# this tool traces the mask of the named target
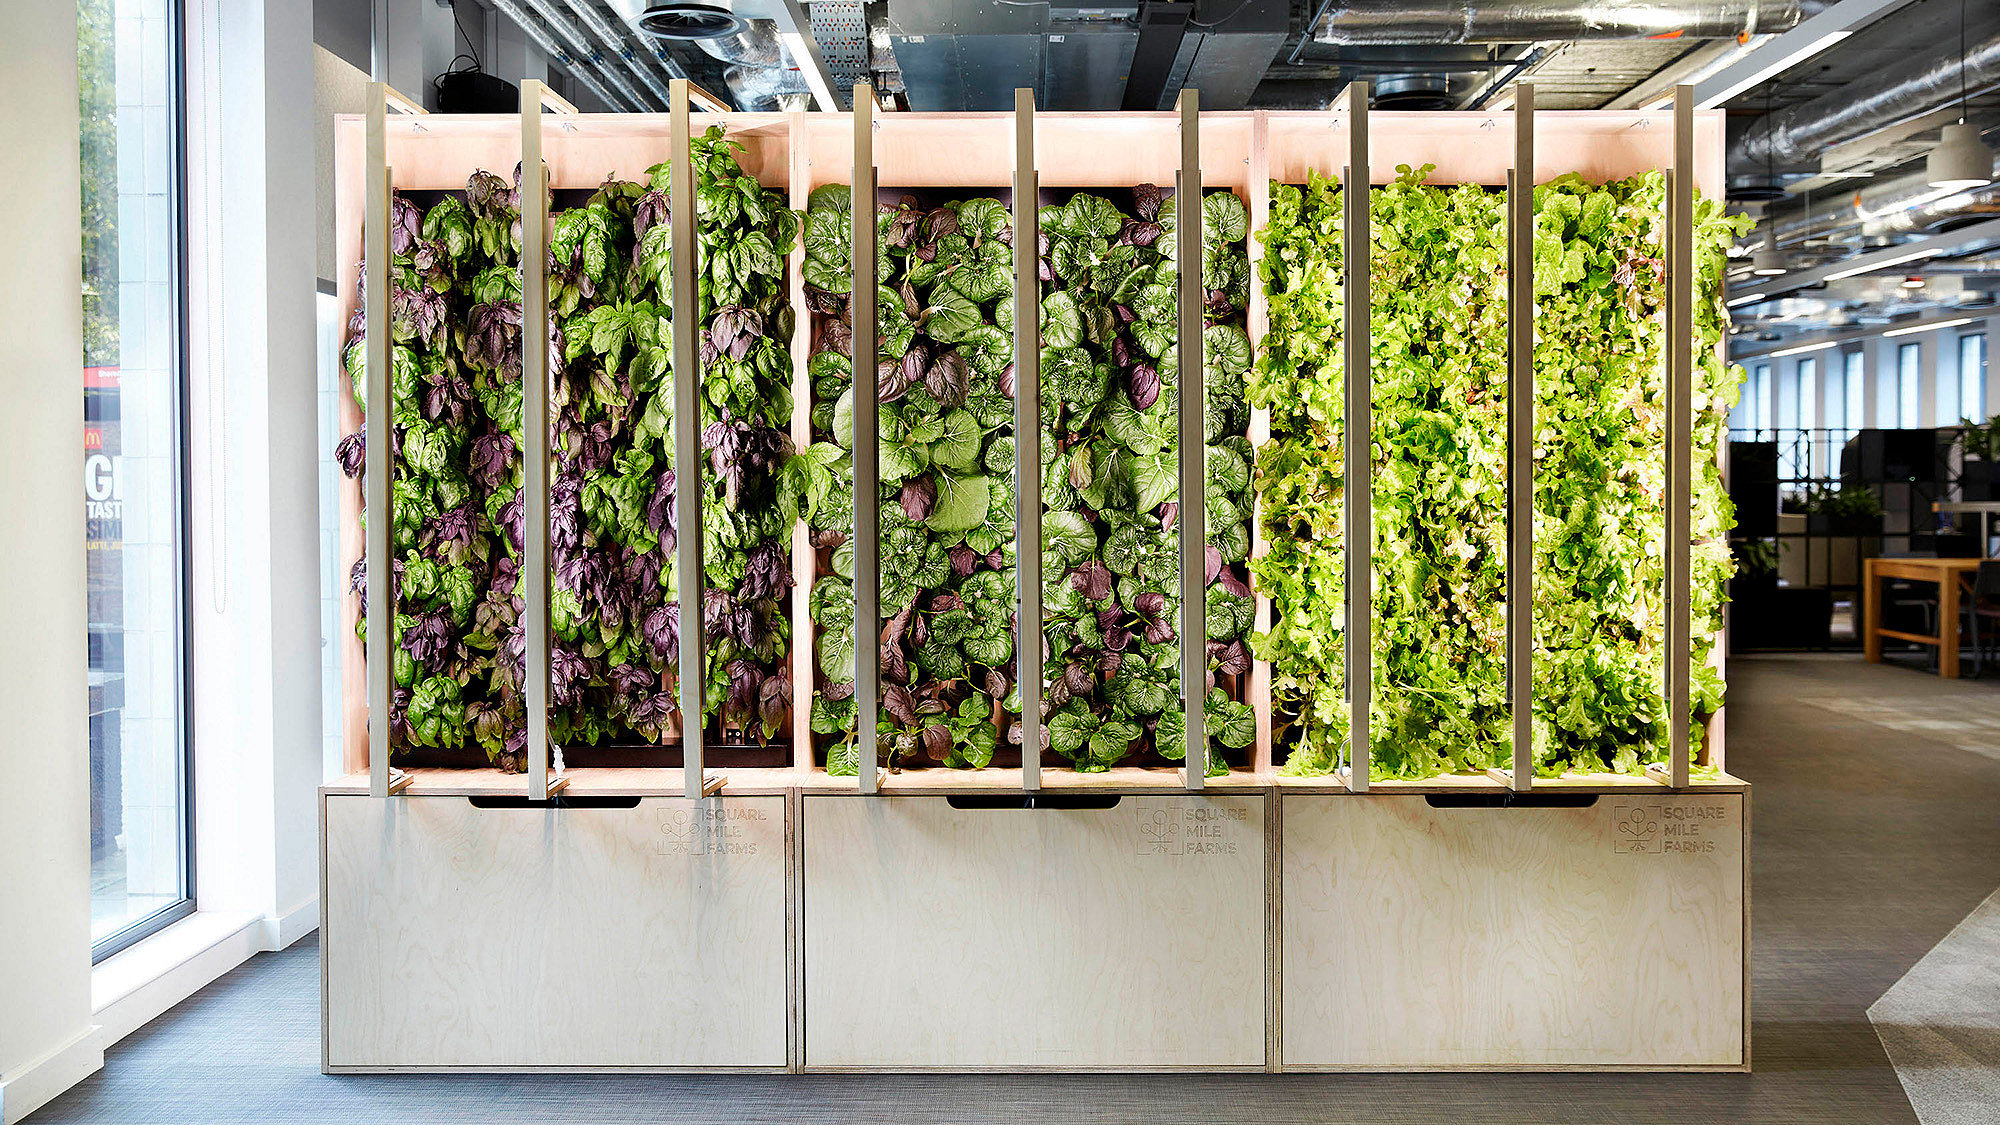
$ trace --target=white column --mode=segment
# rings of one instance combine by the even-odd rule
[[[0,337],[0,502],[0,592],[0,715],[5,715],[5,782],[0,784],[0,1071],[0,1120],[13,1123],[102,1064],[90,1020],[90,872],[84,526],[80,446],[83,421],[77,27],[76,4],[11,4],[0,39],[0,147],[11,171],[7,206],[0,209],[0,245],[6,246],[6,266],[0,269],[0,306],[8,309],[8,328]]]

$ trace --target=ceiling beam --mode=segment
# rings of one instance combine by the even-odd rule
[[[1859,29],[1903,7],[1914,0],[1837,0],[1809,19],[1749,51],[1726,69],[1695,84],[1695,106],[1699,109],[1713,108],[1835,45]]]
[[[772,6],[771,14],[778,26],[780,38],[812,93],[818,110],[828,112],[841,112],[847,108],[837,93],[831,73],[812,31],[811,19],[800,0],[783,0]]]

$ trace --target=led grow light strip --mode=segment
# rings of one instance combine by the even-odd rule
[[[1035,97],[1033,88],[1017,88],[1015,95],[1016,148],[1013,187],[1015,438],[1016,547],[1017,603],[1015,645],[1020,712],[1022,784],[1025,791],[1040,789],[1041,705],[1043,696],[1042,621],[1041,493],[1039,215],[1034,123]]]
[[[1204,217],[1199,142],[1198,90],[1186,87],[1178,96],[1181,163],[1176,182],[1178,326],[1177,378],[1178,386],[1179,539],[1181,600],[1180,675],[1184,722],[1184,773],[1186,789],[1197,792],[1205,785],[1208,751],[1204,709],[1207,679],[1204,378],[1203,333],[1205,321],[1201,271]]]
[[[864,795],[878,793],[878,722],[880,666],[878,498],[878,388],[872,361],[854,365],[853,445],[854,479],[854,585],[855,697],[857,705],[858,788]],[[853,86],[851,200],[852,279],[850,304],[854,355],[877,355],[877,235],[875,218],[876,172],[872,150],[874,94],[870,83],[857,83]]]
[[[1343,309],[1345,401],[1344,460],[1344,543],[1346,548],[1345,667],[1349,717],[1348,788],[1365,793],[1369,784],[1371,746],[1369,717],[1372,695],[1372,467],[1369,455],[1372,429],[1372,392],[1369,253],[1371,247],[1369,201],[1371,182],[1368,113],[1370,82],[1358,81],[1347,86],[1346,99],[1350,120],[1350,153],[1343,175],[1343,259],[1346,269]]]
[[[1535,300],[1533,275],[1534,189],[1534,88],[1526,82],[1515,87],[1515,138],[1513,167],[1508,172],[1509,365],[1508,392],[1509,466],[1507,586],[1508,691],[1512,720],[1511,771],[1507,777],[1509,787],[1520,792],[1533,788],[1533,748],[1532,663],[1535,380],[1534,353]]]
[[[670,143],[669,208],[671,227],[671,286],[675,327],[672,333],[675,413],[674,419],[677,539],[676,544],[676,578],[680,608],[678,665],[684,796],[697,800],[713,790],[705,773],[705,583],[702,560],[700,369],[697,360],[699,270],[695,173],[691,156],[690,93],[686,80],[670,80]]]
[[[1690,763],[1692,620],[1691,610],[1692,402],[1694,267],[1693,257],[1694,167],[1694,88],[1689,85],[1676,86],[1673,114],[1673,163],[1667,183],[1669,220],[1667,253],[1668,311],[1667,549],[1665,594],[1667,647],[1665,668],[1669,715],[1670,784],[1677,789],[1688,786]]]
[[[550,675],[549,644],[549,376],[547,347],[550,331],[547,272],[549,201],[547,169],[543,157],[543,84],[527,80],[520,89],[521,207],[522,249],[520,260],[522,301],[524,520],[523,553],[523,600],[525,748],[528,795],[532,800],[548,798]]]

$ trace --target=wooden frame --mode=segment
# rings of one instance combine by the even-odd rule
[[[1685,222],[1682,196],[1697,187],[1715,197],[1721,191],[1721,116],[1695,112],[1684,98],[1671,120],[1657,112],[1533,112],[1530,91],[1514,112],[1514,143],[1506,144],[1498,113],[1368,113],[1364,85],[1346,98],[1353,110],[1332,113],[1242,112],[1199,114],[1187,103],[1177,113],[1034,114],[1031,96],[1017,100],[1016,114],[872,114],[873,99],[862,99],[856,114],[715,114],[746,147],[740,163],[761,182],[787,190],[795,208],[818,183],[852,181],[860,159],[886,183],[1088,188],[1185,178],[1242,192],[1255,230],[1269,219],[1269,181],[1302,181],[1305,169],[1365,168],[1370,183],[1391,179],[1395,164],[1436,162],[1439,182],[1520,183],[1572,171],[1603,180],[1661,166],[1675,170],[1674,219]],[[420,123],[344,118],[337,124],[336,241],[343,320],[353,311],[369,154],[367,125],[381,131],[375,151],[403,190],[457,189],[471,170],[502,166],[516,144],[529,145],[527,107],[521,119],[428,115]],[[1535,782],[1518,753],[1512,770],[1495,778],[1439,778],[1410,783],[1368,777],[1365,704],[1353,738],[1363,749],[1336,778],[1298,779],[1274,775],[1268,664],[1254,662],[1246,686],[1258,729],[1248,769],[1205,780],[1191,754],[1178,782],[1186,788],[1269,785],[1306,792],[1332,787],[1419,793],[1499,787],[1601,790],[1688,785],[1689,733],[1681,723],[1672,768],[1658,776],[1594,774]],[[562,115],[547,125],[536,97],[532,115],[553,188],[591,187],[610,174],[634,179],[673,149],[675,115]],[[344,648],[347,770],[381,772],[374,793],[491,789],[488,771],[373,771],[387,749],[368,745],[365,653],[351,635]],[[1140,769],[1081,776],[1031,762],[1017,770],[991,769],[920,778],[864,770],[863,791],[932,792],[1136,787],[1149,790],[1159,783]],[[792,667],[799,697],[793,709],[790,784],[816,791],[829,783],[815,770],[808,718],[814,637],[802,581],[792,602]],[[808,326],[802,315],[793,339],[795,441],[809,439]],[[730,778],[766,783],[773,772],[732,767],[705,774],[696,743],[674,789],[706,793]],[[358,490],[342,488],[342,562],[360,557]],[[531,752],[527,792],[546,797],[572,775]],[[1269,326],[1262,286],[1253,284],[1246,314],[1253,343]],[[1708,765],[1723,766],[1720,714],[1703,731]],[[1683,325],[1691,316],[1691,277],[1682,268],[1673,313]],[[793,538],[795,573],[809,575],[813,553],[802,528]],[[1532,405],[1532,374],[1520,360],[1528,329],[1517,324],[1511,344]],[[1532,223],[1531,192],[1508,209],[1515,224]],[[802,247],[791,259],[793,306],[800,307]],[[1268,437],[1269,419],[1253,410],[1249,432],[1254,443]],[[1354,628],[1349,640],[1366,664],[1366,628]],[[360,413],[343,399],[341,428],[356,428]],[[1256,622],[1268,627],[1271,603],[1259,594]],[[343,615],[351,625],[361,606],[350,594]],[[1348,337],[1365,348],[1365,316]],[[1512,695],[1517,710],[1528,704],[1525,682]],[[1252,523],[1253,552],[1264,548],[1262,530]],[[1011,121],[1014,144],[994,143]],[[1254,267],[1263,246],[1253,237],[1248,248]],[[1366,582],[1366,568],[1350,568],[1351,579]],[[1675,369],[1685,374],[1691,363],[1676,354]]]

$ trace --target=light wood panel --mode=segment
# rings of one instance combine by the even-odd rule
[[[323,796],[322,878],[325,1065],[329,1069],[783,1068],[788,1045],[787,860],[785,798],[643,799],[631,809],[474,808],[465,798]]]
[[[801,801],[805,916],[805,1062],[808,1069],[1085,1069],[1118,1068],[1261,1069],[1265,1063],[1265,798],[1258,796],[1126,796],[1111,810],[960,810],[941,798],[876,799],[810,794]]]
[[[1600,796],[1592,808],[1437,808],[1412,796],[1283,796],[1284,1059],[1288,1068],[1742,1068],[1747,1064],[1745,823],[1747,794],[1679,795],[1658,791]]]
[[[1370,179],[1379,185],[1395,179],[1397,165],[1437,164],[1429,182],[1439,184],[1471,183],[1502,187],[1513,160],[1511,112],[1370,112]],[[1608,180],[1672,166],[1673,132],[1671,113],[1636,111],[1538,111],[1535,116],[1536,148],[1533,182],[1540,183],[1573,171],[1592,181]],[[1304,183],[1307,169],[1317,169],[1322,176],[1335,177],[1347,158],[1346,114],[1274,111],[1268,113],[1270,177],[1284,183]],[[1716,109],[1695,114],[1695,182],[1699,191],[1713,199],[1723,195],[1723,112]]]

